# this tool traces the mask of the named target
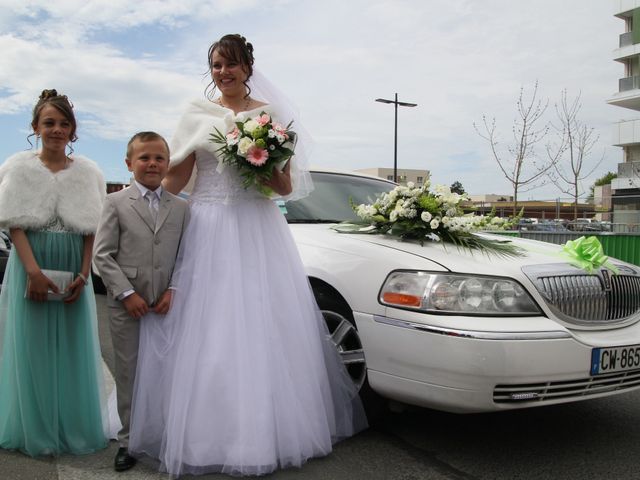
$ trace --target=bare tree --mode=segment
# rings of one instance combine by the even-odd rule
[[[585,173],[584,170],[589,162],[592,151],[599,138],[595,133],[595,129],[584,124],[578,117],[582,105],[580,92],[572,102],[568,100],[566,88],[561,94],[560,102],[555,107],[558,122],[551,124],[556,136],[557,142],[547,144],[548,159],[560,161],[553,161],[554,166],[553,171],[549,172],[548,177],[559,190],[573,198],[574,208],[574,219],[578,218],[578,201],[581,194],[581,182],[592,174],[604,159],[604,152],[589,171]]]
[[[534,84],[533,94],[528,102],[525,98],[524,87],[521,87],[519,96],[516,104],[518,116],[514,121],[512,127],[513,142],[503,147],[499,144],[495,117],[489,122],[485,114],[482,118],[484,129],[481,131],[477,124],[473,124],[477,134],[489,142],[493,156],[504,175],[513,187],[514,196],[513,215],[515,216],[517,211],[518,193],[528,191],[541,186],[547,183],[546,173],[553,167],[553,160],[539,159],[534,148],[549,132],[549,126],[546,122],[541,125],[543,115],[549,103],[537,99],[538,89],[538,82]]]

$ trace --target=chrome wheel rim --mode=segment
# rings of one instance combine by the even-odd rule
[[[358,333],[355,327],[347,318],[336,312],[328,310],[321,310],[329,331],[331,340],[338,352],[342,362],[359,392],[364,383],[366,378],[366,363],[362,346]]]

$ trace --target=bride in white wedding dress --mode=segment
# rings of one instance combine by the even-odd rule
[[[253,188],[243,188],[240,173],[229,165],[220,173],[214,145],[209,138],[215,127],[225,133],[236,123],[265,111],[287,125],[276,105],[266,104],[249,96],[247,81],[253,73],[253,47],[238,35],[225,35],[209,49],[209,62],[214,86],[221,94],[216,100],[194,101],[183,115],[171,145],[171,167],[164,187],[177,194],[195,174],[195,183],[190,197],[191,219],[183,238],[172,284],[176,288],[172,308],[165,317],[145,318],[141,326],[140,352],[133,404],[130,452],[159,460],[159,469],[175,475],[220,472],[236,475],[261,475],[279,468],[302,465],[309,458],[330,454],[333,443],[366,428],[366,419],[355,388],[330,340],[285,219],[276,204]],[[285,198],[304,196],[311,188],[308,174],[295,156],[265,184]]]

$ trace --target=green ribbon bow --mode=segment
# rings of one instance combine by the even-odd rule
[[[608,261],[608,257],[604,253],[603,248],[598,238],[594,236],[586,237],[583,236],[575,240],[566,242],[563,246],[563,252],[569,256],[569,263],[583,269],[589,274],[593,273],[593,270],[603,266],[607,268],[616,274],[619,273],[618,269]]]

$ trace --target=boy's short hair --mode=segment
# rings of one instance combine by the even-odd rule
[[[167,142],[164,137],[157,133],[152,131],[145,131],[136,133],[132,136],[127,145],[126,155],[128,159],[131,156],[133,143],[137,140],[141,142],[144,142],[156,140],[162,140],[167,150],[167,154],[170,154],[170,150]]]

